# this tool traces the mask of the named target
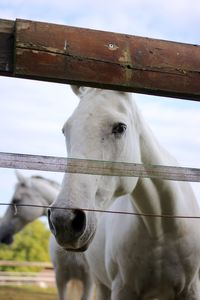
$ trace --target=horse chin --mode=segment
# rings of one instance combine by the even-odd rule
[[[83,252],[87,250],[91,243],[93,239],[96,232],[96,228],[93,233],[90,236],[85,243],[82,243],[83,238],[80,238],[80,240],[76,241],[75,242],[70,244],[71,245],[63,245],[57,241],[64,250],[72,252]]]
[[[85,245],[79,248],[73,249],[75,248],[64,248],[64,250],[72,252],[83,252],[87,250],[89,246],[89,244]]]

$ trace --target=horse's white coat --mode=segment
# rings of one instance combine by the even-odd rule
[[[67,284],[70,280],[77,279],[83,283],[83,291],[82,300],[89,300],[89,296],[92,290],[92,282],[89,267],[85,257],[85,254],[68,252],[62,249],[56,242],[53,236],[50,239],[49,249],[52,262],[54,266],[56,277],[56,281],[58,293],[58,300],[66,300],[67,291],[66,288]],[[20,172],[16,172],[17,179],[18,179],[12,199],[11,203],[22,204],[29,204],[49,206],[55,199],[60,189],[60,185],[56,182],[38,176],[24,177]],[[5,241],[12,242],[13,235],[23,229],[24,226],[38,218],[46,215],[46,208],[21,206],[17,207],[16,214],[12,206],[9,206],[4,216],[0,221],[0,242]]]
[[[62,246],[68,249],[80,249],[91,243],[88,253],[89,260],[97,278],[102,285],[98,299],[127,300],[131,299],[138,300],[200,300],[199,279],[200,255],[200,224],[198,220],[184,219],[173,219],[142,217],[138,218],[131,216],[107,215],[97,224],[97,214],[85,212],[86,218],[86,227],[82,235],[71,240],[66,239],[66,232],[61,233],[57,227],[56,229],[60,234],[59,238]],[[139,111],[129,94],[119,92],[77,87],[73,89],[80,98],[80,102],[76,110],[64,126],[63,131],[66,137],[67,147],[69,157],[103,160],[131,162],[162,165],[177,165],[176,160],[160,146]],[[120,199],[113,205],[111,209],[122,210],[127,209],[142,213],[197,216],[199,212],[199,207],[189,184],[184,182],[176,182],[157,179],[108,177],[73,174],[66,174],[63,181],[61,192],[53,205],[57,206],[72,207],[106,208],[119,196],[128,195],[129,200]],[[91,240],[97,228],[97,233],[92,244]],[[120,125],[116,131],[116,124],[124,124],[125,126]],[[52,223],[57,216],[52,215]]]

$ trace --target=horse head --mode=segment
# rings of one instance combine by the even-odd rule
[[[66,141],[68,156],[74,158],[120,162],[140,162],[139,138],[140,138],[137,121],[137,114],[134,110],[131,97],[128,93],[90,88],[80,87],[73,87],[73,90],[80,99],[79,105],[64,125],[63,131]],[[131,193],[137,182],[138,178],[79,174],[65,174],[62,185],[61,192],[49,211],[49,225],[58,242],[64,248],[73,251],[83,251],[88,247],[95,233],[98,222],[98,214],[92,211],[94,209],[105,208],[117,197],[126,194]],[[59,209],[55,207],[61,207],[64,209]]]
[[[10,204],[0,222],[0,243],[10,244],[13,242],[13,238],[14,234],[18,232],[26,225],[42,215],[43,215],[44,208],[36,207],[29,207],[25,205],[34,204],[42,204],[41,200],[42,198],[41,193],[37,191],[32,183],[33,180],[32,177],[25,177],[17,171],[16,176],[18,181],[15,187],[15,190],[12,197]]]

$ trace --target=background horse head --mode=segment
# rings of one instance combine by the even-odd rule
[[[39,217],[46,215],[47,209],[42,207],[31,207],[23,206],[24,204],[40,206],[49,206],[53,201],[56,197],[59,191],[60,186],[56,182],[44,178],[39,176],[25,177],[20,173],[16,171],[16,176],[18,180],[12,198],[11,202],[6,211],[4,215],[0,221],[0,243],[11,244],[13,241],[13,235],[21,230],[24,226],[33,221]]]
[[[39,176],[24,177],[21,173],[16,172],[17,181],[10,205],[1,220],[0,218],[0,243],[11,244],[13,241],[13,235],[24,228],[24,226],[47,213],[47,208],[55,199],[60,189],[60,185],[56,182]],[[59,300],[65,300],[67,294],[70,299],[74,299],[72,295],[74,289],[80,296],[81,290],[77,283],[70,288],[67,288],[67,284],[70,280],[77,279],[83,283],[82,300],[87,300],[92,290],[92,280],[88,264],[84,255],[80,253],[70,253],[63,250],[58,245],[53,237],[50,238],[50,254],[55,271],[56,284],[57,286]],[[35,205],[30,207],[25,205]]]

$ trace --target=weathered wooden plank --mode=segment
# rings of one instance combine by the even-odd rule
[[[12,21],[4,20],[0,20],[0,75],[5,75],[63,83],[76,84],[102,88],[107,88],[135,92],[196,100],[200,100],[200,46],[146,38],[114,33],[46,23],[23,20]],[[13,36],[15,36],[15,43],[13,46]]]
[[[5,75],[12,76],[13,70],[13,65],[14,47],[14,28],[15,22],[13,21],[0,19],[0,75]]]
[[[183,181],[200,182],[200,169],[191,168],[187,168],[168,166],[161,166],[147,165],[132,163],[113,162],[105,161],[88,160],[80,159],[67,158],[46,156],[32,155],[21,154],[5,153],[0,152],[0,167],[5,168],[9,168],[26,169],[48,171],[58,172],[75,173],[96,175],[113,176],[139,177],[163,179],[168,180]]]
[[[200,100],[200,46],[172,42],[101,31],[51,24],[21,20],[17,20],[16,29],[16,75],[19,76],[58,82],[78,84],[106,88],[174,97],[186,98],[196,100]]]

